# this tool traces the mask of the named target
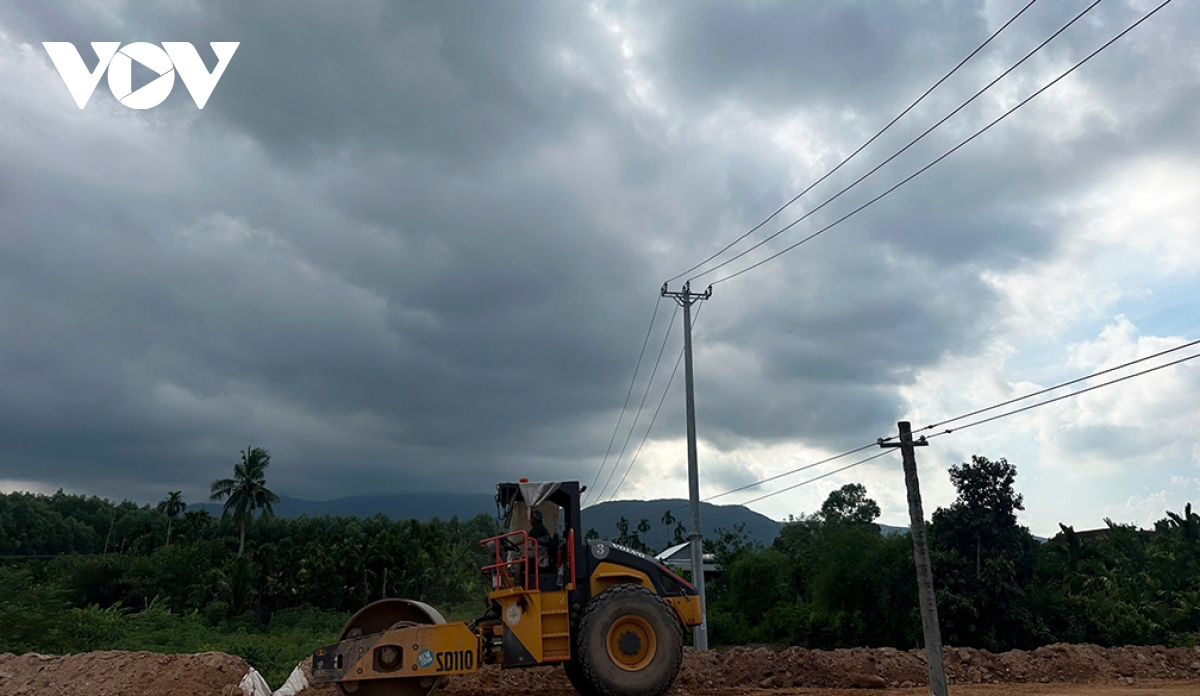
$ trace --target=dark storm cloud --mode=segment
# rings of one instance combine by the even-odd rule
[[[754,355],[753,363],[724,368],[716,355],[703,364],[714,373],[700,377],[697,383],[707,398],[704,411],[707,432],[717,434],[716,444],[732,449],[748,440],[769,443],[797,439],[834,448],[851,447],[887,431],[902,414],[903,403],[895,387],[912,382],[919,367],[934,364],[945,356],[974,348],[986,334],[986,312],[999,298],[967,269],[945,270],[905,250],[898,250],[899,262],[889,261],[876,252],[866,252],[861,244],[862,231],[848,232],[849,242],[818,260],[802,258],[788,275],[796,282],[772,284],[754,316],[727,320],[717,339]],[[734,282],[717,286],[709,311],[711,321],[721,321],[722,304],[738,305],[751,299],[745,296],[728,297]]]
[[[1024,6],[1024,2],[880,3],[871,0],[819,3],[752,2],[735,3],[702,0],[640,7],[652,29],[645,36],[653,51],[652,69],[677,98],[692,103],[714,103],[731,97],[766,111],[799,107],[864,110],[872,119],[888,117],[903,108]],[[1092,2],[1076,0],[1071,2],[1039,3],[1025,12],[980,57],[965,66],[943,89],[977,87],[1040,43]],[[1034,62],[1072,54],[1073,49],[1093,49],[1153,6],[1147,3],[1109,2],[1096,7],[1047,48]],[[1153,31],[1179,40],[1180,14],[1175,14],[1175,27],[1156,27]],[[1190,11],[1172,6],[1172,14]]]
[[[947,20],[958,20],[957,11],[923,7],[918,19],[898,6],[867,2],[837,4],[749,3],[700,2],[660,5],[655,19],[663,72],[679,95],[690,100],[732,97],[769,108],[798,102],[839,103],[847,92],[878,98],[894,92],[898,76],[908,76],[914,57],[920,58],[925,46],[943,43],[943,37],[914,36],[912,28],[920,20],[945,26]]]
[[[372,150],[387,148],[471,168],[538,139],[558,137],[579,114],[609,108],[592,94],[549,79],[557,50],[568,47],[610,61],[580,9],[558,3],[507,5],[486,2],[439,5],[369,1],[349,3],[305,2],[246,3],[229,1],[195,6],[152,4],[126,7],[119,17],[48,3],[3,12],[5,24],[33,39],[75,42],[93,63],[85,44],[100,35],[125,41],[161,41],[164,35],[195,43],[210,70],[215,62],[208,41],[239,41],[238,50],[220,84],[220,98],[212,100],[205,113],[218,113],[263,142],[275,156],[288,161],[329,154],[349,145]]]
[[[155,434],[162,425],[141,420],[149,394],[136,392],[164,379],[209,399],[251,388],[329,421],[362,411],[385,419],[394,447],[452,448],[454,455],[421,452],[421,466],[485,466],[501,459],[506,450],[538,451],[525,432],[534,424],[565,417],[605,400],[604,371],[627,368],[604,350],[617,323],[585,320],[597,310],[596,289],[613,278],[612,268],[633,265],[621,253],[581,238],[565,248],[563,240],[542,231],[546,215],[577,230],[590,229],[586,218],[544,195],[534,215],[523,198],[542,187],[526,180],[514,191],[501,181],[488,195],[471,195],[472,208],[435,199],[413,202],[394,224],[401,229],[453,229],[460,233],[388,243],[395,231],[374,238],[343,219],[336,253],[323,258],[318,266],[341,271],[308,283],[303,268],[318,250],[302,253],[298,244],[277,245],[237,218],[217,218],[192,231],[201,253],[153,231],[169,223],[169,214],[124,216],[119,234],[113,229],[64,254],[38,247],[32,238],[7,257],[14,298],[46,293],[59,305],[90,305],[91,320],[73,311],[63,327],[30,324],[28,335],[56,346],[39,369],[51,419],[30,424],[23,406],[9,423],[38,452],[62,429],[61,417],[85,419],[89,408],[124,403],[137,416],[123,428],[143,426]],[[100,218],[118,215],[98,195],[86,201],[73,194],[60,201],[43,196],[40,203],[64,212],[63,219],[27,220],[49,240],[53,230],[73,228],[68,211],[84,208]],[[131,384],[120,376],[122,362],[162,353],[147,384]],[[84,392],[92,403],[73,414],[52,407]],[[73,371],[113,376],[101,384],[79,383],[69,378]],[[116,431],[118,424],[107,418],[94,424],[100,432]],[[299,224],[292,236],[312,246]],[[233,230],[230,244],[211,242]],[[87,443],[93,456],[109,448]],[[411,462],[400,460],[396,471],[410,469]],[[393,172],[401,180],[413,178],[409,172]],[[473,241],[463,230],[479,232]]]
[[[703,132],[706,116],[729,101],[767,119],[802,110],[833,163],[987,35],[979,5],[666,5],[605,8],[646,55],[633,59],[656,89],[667,116],[647,115],[632,103],[620,43],[585,7],[568,4],[227,3],[202,6],[135,5],[107,15],[89,5],[41,4],[0,8],[0,29],[36,47],[29,64],[47,65],[41,40],[192,41],[213,67],[205,41],[242,42],[206,108],[198,113],[179,88],[163,108],[135,114],[117,106],[102,84],[86,110],[78,112],[61,84],[47,84],[44,102],[6,106],[14,130],[0,140],[0,477],[150,499],[169,487],[201,492],[249,443],[268,446],[280,462],[273,474],[283,492],[318,497],[388,490],[487,490],[497,476],[591,477],[611,434],[659,284],[749,226],[792,194],[799,165],[757,134]],[[718,448],[792,440],[838,449],[889,431],[903,407],[896,388],[948,355],[973,352],[988,340],[999,300],[980,272],[1011,269],[1056,252],[1060,232],[1046,223],[1054,198],[1127,155],[1195,131],[1195,78],[1182,69],[1149,80],[1175,80],[1179,97],[1139,103],[1134,125],[1096,126],[1042,154],[1036,117],[999,129],[885,201],[796,253],[717,288],[696,330],[701,430]],[[745,262],[756,259],[835,219],[971,132],[963,126],[926,142],[864,186]],[[933,101],[879,144],[879,153],[898,146],[969,93],[960,86]],[[1136,98],[1127,75],[1157,58],[1134,53],[1113,80],[1087,78],[1098,94]],[[654,428],[658,438],[682,435],[681,374]],[[1066,14],[1039,6],[1008,55]],[[679,348],[676,324],[647,408],[653,408]],[[671,307],[664,303],[651,347],[656,352]],[[981,126],[994,103],[963,114]],[[42,108],[66,135],[36,125]],[[864,169],[827,181],[830,194]]]
[[[1094,116],[1061,146],[1044,135],[1045,117],[1062,118],[1053,108],[1033,105],[899,192],[777,264],[784,268],[758,270],[759,277],[718,285],[710,320],[733,284],[757,284],[758,297],[737,294],[731,303],[756,302],[758,312],[738,312],[711,340],[749,350],[754,361],[698,377],[698,390],[705,390],[704,429],[719,447],[798,438],[836,448],[849,447],[890,430],[905,413],[896,387],[911,382],[918,370],[951,355],[976,351],[990,339],[999,298],[980,273],[1011,271],[1056,252],[1063,229],[1047,225],[1057,197],[1082,190],[1135,155],[1153,150],[1159,142],[1176,144],[1180,129],[1195,132],[1195,73],[1188,68],[1145,73],[1148,36],[1105,64],[1100,58],[1084,84],[1113,103],[1134,102],[1133,64],[1152,99],[1172,95],[1126,121]],[[734,95],[773,112],[830,100],[862,110],[880,126],[889,113],[869,110],[883,103],[904,105],[927,85],[914,83],[913,74],[939,75],[987,34],[977,5],[961,3],[941,9],[919,8],[920,20],[939,27],[934,36],[887,8],[867,16],[854,6],[810,13],[784,4],[736,13],[726,5],[687,7],[661,22],[667,56],[654,66],[666,84],[680,86],[679,99],[702,106]],[[742,263],[760,258],[825,225],[928,162],[1003,112],[987,98],[841,199],[835,214],[825,211]],[[867,153],[854,174],[836,177],[779,219],[790,220],[841,188],[889,151],[899,148],[973,92],[960,88],[937,95]],[[1138,17],[1131,7],[1109,7],[1061,45],[1036,79],[1024,76],[1017,94],[1026,95]],[[989,67],[971,67],[979,85],[1037,43],[1028,36],[1047,36],[1080,8],[1041,8],[1024,19],[1025,39],[1004,43]],[[807,70],[809,43],[851,45],[870,36],[881,79],[899,78],[888,85],[861,84],[847,78],[859,69],[860,52],[826,50],[834,62]],[[857,144],[856,136],[828,131],[846,154]],[[802,34],[794,44],[778,38],[782,26]],[[704,284],[739,266],[699,279]],[[1103,66],[1121,66],[1111,78]],[[1147,120],[1163,123],[1163,128],[1147,128]]]

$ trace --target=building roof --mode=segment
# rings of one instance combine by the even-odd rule
[[[690,542],[685,542],[668,548],[658,554],[655,558],[664,564],[674,569],[691,570],[691,561],[690,554],[686,553]],[[707,574],[718,570],[713,553],[705,553],[702,558],[703,568]]]

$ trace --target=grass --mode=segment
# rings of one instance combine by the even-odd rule
[[[281,685],[297,664],[310,655],[315,648],[338,641],[342,626],[350,616],[307,608],[280,611],[265,625],[256,625],[251,616],[212,625],[197,613],[178,615],[156,605],[142,611],[133,614],[119,607],[68,609],[48,622],[51,627],[35,645],[6,645],[5,649],[18,652],[33,651],[63,654],[101,650],[147,651],[170,654],[218,651],[242,657],[273,686]]]

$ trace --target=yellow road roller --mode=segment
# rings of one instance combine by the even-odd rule
[[[313,683],[335,683],[341,693],[361,696],[426,696],[443,677],[472,673],[485,663],[512,669],[561,663],[570,681],[583,696],[662,696],[674,683],[681,664],[685,630],[701,623],[700,598],[692,586],[656,559],[606,541],[582,539],[579,482],[521,482],[498,484],[495,500],[506,533],[480,541],[490,560],[481,568],[491,585],[484,612],[476,620],[448,623],[435,608],[414,600],[384,599],[365,606],[345,625],[339,642],[313,652]]]

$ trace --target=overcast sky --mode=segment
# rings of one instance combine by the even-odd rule
[[[0,4],[0,488],[73,491],[152,503],[171,489],[198,503],[251,444],[271,451],[270,486],[280,494],[315,499],[384,492],[488,492],[499,479],[594,479],[605,457],[663,281],[726,246],[852,152],[1021,8],[1026,0],[955,2],[663,2],[641,3],[159,2]],[[917,427],[1200,337],[1200,7],[1176,1],[1050,90],[911,183],[806,245],[714,288],[694,331],[701,491],[706,497],[890,435],[904,418]],[[1200,498],[1200,360],[935,441],[918,452],[927,512],[954,499],[946,468],[977,453],[1015,463],[1026,509],[1021,518],[1036,534],[1103,526],[1103,517],[1145,525]],[[1107,0],[944,126],[853,190],[757,251],[693,282],[695,290],[793,243],[851,211],[999,116],[1158,4],[1144,0]],[[193,41],[210,70],[217,60],[207,41],[241,42],[201,111],[178,78],[167,101],[147,111],[122,106],[103,79],[83,110],[77,107],[41,42],[72,41],[93,68],[92,41]],[[950,111],[1090,4],[1082,0],[1043,0],[849,165],[733,250],[739,251],[824,201]],[[645,360],[600,480],[612,494],[637,449],[681,348],[681,317],[666,300],[659,305]],[[618,498],[686,497],[682,369]],[[773,518],[812,512],[835,486],[862,481],[890,524],[908,523],[899,457],[892,455],[751,505]],[[623,458],[617,459],[672,316],[663,360]],[[718,501],[732,504],[835,468],[830,464]],[[134,88],[155,74],[136,67]]]

